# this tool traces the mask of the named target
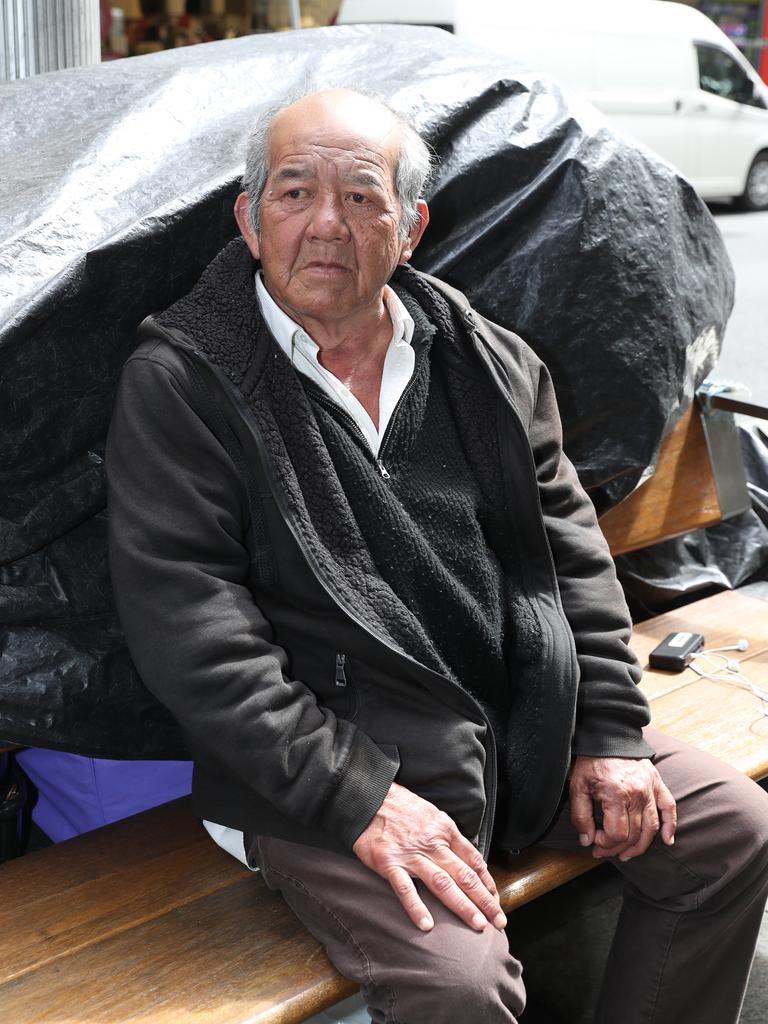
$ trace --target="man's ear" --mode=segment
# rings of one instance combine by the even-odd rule
[[[235,203],[234,210],[235,218],[241,233],[251,253],[256,260],[260,260],[260,253],[258,237],[250,222],[249,211],[249,197],[246,192],[242,192],[238,196]]]
[[[429,212],[426,202],[418,199],[417,204],[418,221],[412,225],[409,231],[408,238],[402,247],[399,263],[405,263],[409,260],[418,244],[429,222]]]

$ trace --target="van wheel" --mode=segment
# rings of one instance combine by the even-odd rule
[[[761,151],[754,159],[749,171],[744,192],[740,198],[739,205],[744,209],[754,211],[763,211],[768,210],[768,151]]]

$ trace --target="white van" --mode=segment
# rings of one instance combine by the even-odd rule
[[[343,0],[335,23],[394,22],[439,26],[464,39],[505,54],[516,65],[553,74],[569,91],[583,95],[619,129],[641,141],[678,168],[704,199],[735,197],[747,209],[768,210],[768,88],[726,35],[697,9],[667,0],[401,0]]]

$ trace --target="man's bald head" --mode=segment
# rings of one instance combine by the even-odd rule
[[[421,197],[432,167],[431,154],[426,144],[398,113],[379,100],[356,91],[344,89],[329,89],[308,94],[296,100],[283,104],[263,117],[249,136],[246,154],[246,163],[242,184],[249,197],[249,218],[254,231],[258,234],[260,227],[260,205],[270,168],[270,138],[274,129],[290,131],[291,123],[312,124],[318,112],[322,112],[326,121],[330,112],[337,111],[340,120],[359,125],[360,129],[380,140],[382,147],[391,148],[394,190],[401,207],[400,234],[403,239],[407,238],[409,231],[419,220],[417,202]]]

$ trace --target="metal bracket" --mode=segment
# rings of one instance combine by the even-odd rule
[[[712,382],[706,382],[696,394],[703,414],[701,419],[718,494],[722,518],[727,519],[750,509],[751,505],[738,431],[734,418],[733,399],[726,399],[719,386]]]

